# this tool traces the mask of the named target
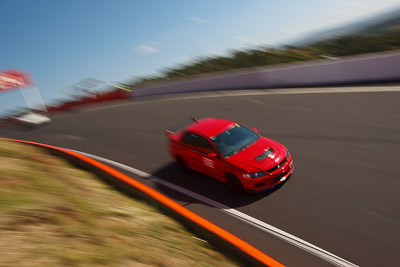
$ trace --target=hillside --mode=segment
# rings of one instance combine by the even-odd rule
[[[400,49],[400,9],[367,20],[330,30],[308,37],[308,40],[299,42],[293,45],[287,45],[280,48],[261,47],[244,50],[240,50],[232,51],[229,56],[223,56],[200,58],[196,61],[188,65],[180,65],[168,68],[158,76],[138,78],[132,85],[137,86],[151,82],[168,80],[187,77],[193,75],[238,69],[273,65],[278,64],[327,58],[335,58],[360,54],[396,50]]]

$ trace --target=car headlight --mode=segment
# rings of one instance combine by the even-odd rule
[[[288,149],[286,149],[286,158],[289,159],[290,154]]]
[[[263,177],[267,175],[264,171],[259,172],[253,173],[243,174],[243,177],[246,179],[253,179]]]

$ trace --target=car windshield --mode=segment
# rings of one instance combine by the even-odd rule
[[[253,143],[259,138],[259,135],[247,128],[236,123],[233,127],[217,135],[210,138],[220,153],[224,157],[228,157],[237,153],[242,150],[246,148]]]

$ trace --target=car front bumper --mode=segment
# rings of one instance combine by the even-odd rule
[[[294,171],[295,167],[295,166],[294,162],[292,162],[292,166],[290,170],[279,178],[280,179],[275,182],[270,184],[266,183],[265,183],[261,185],[257,186],[257,183],[256,183],[248,188],[245,187],[245,191],[249,193],[254,193],[252,194],[264,192],[272,189],[278,185],[284,182],[290,178]]]

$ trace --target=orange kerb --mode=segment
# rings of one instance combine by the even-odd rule
[[[175,202],[151,188],[106,165],[88,157],[75,152],[69,151],[69,150],[53,146],[30,141],[18,140],[6,138],[2,138],[2,139],[36,145],[57,150],[70,155],[79,159],[97,168],[130,185],[141,191],[166,206],[212,233],[213,233],[222,238],[258,261],[268,266],[275,267],[285,266],[263,253],[244,241],[223,229],[217,226]]]

